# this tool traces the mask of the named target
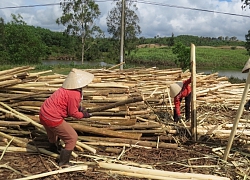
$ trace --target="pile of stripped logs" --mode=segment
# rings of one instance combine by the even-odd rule
[[[177,132],[165,124],[172,121],[173,108],[169,92],[169,85],[174,82],[189,78],[190,72],[182,72],[181,69],[168,69],[160,70],[156,68],[135,68],[131,69],[119,70],[95,69],[84,69],[94,74],[96,79],[86,88],[84,88],[84,93],[83,106],[91,112],[93,116],[80,123],[70,118],[67,120],[72,121],[72,126],[79,131],[110,137],[119,137],[131,139],[141,139],[143,134],[168,135]],[[16,118],[25,115],[33,121],[39,123],[38,113],[41,105],[45,99],[61,86],[66,76],[61,74],[54,74],[51,70],[33,73],[29,73],[35,68],[23,66],[3,71],[0,71],[0,99],[2,106],[0,107],[1,117],[0,126],[17,125],[24,123],[19,121],[15,122],[6,120]],[[202,73],[197,74],[197,105],[222,103],[228,107],[235,108],[239,105],[244,87],[244,84],[232,84],[228,82],[226,77],[218,77],[217,73],[206,75]],[[163,113],[163,117],[158,115]]]
[[[177,81],[181,81],[190,77],[190,71],[184,72],[180,69],[165,69],[161,70],[153,67],[151,68],[140,68],[126,69],[122,71],[114,69],[84,69],[95,75],[93,82],[83,89],[83,106],[91,112],[93,116],[82,121],[78,121],[72,118],[66,118],[76,131],[86,134],[80,136],[77,145],[79,149],[85,148],[95,153],[95,146],[104,146],[108,143],[114,146],[139,146],[154,147],[177,148],[178,144],[172,141],[172,135],[176,133],[176,129],[171,125],[172,121],[173,107],[171,99],[169,95],[169,85]],[[0,127],[1,129],[0,136],[8,139],[18,146],[35,150],[37,148],[17,138],[12,137],[30,134],[30,131],[25,131],[24,127],[29,126],[35,127],[39,132],[45,132],[39,121],[39,110],[42,103],[47,98],[62,85],[66,75],[56,74],[51,71],[45,71],[32,73],[33,67],[24,66],[6,70],[0,72]],[[219,77],[217,73],[206,75],[202,73],[196,75],[197,81],[197,106],[222,103],[228,107],[234,109],[239,105],[244,88],[244,84],[231,84],[226,77]],[[40,152],[51,155],[51,153],[40,147]],[[202,129],[200,133],[206,134],[211,129]],[[106,148],[107,151],[116,151],[118,149]],[[168,140],[172,143],[167,143],[161,140]],[[213,125],[213,132],[217,133]],[[52,156],[58,157],[57,153]]]

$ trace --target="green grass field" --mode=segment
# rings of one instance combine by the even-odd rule
[[[205,47],[199,46],[201,47],[195,47],[196,57],[196,62],[197,68],[218,69],[222,70],[223,69],[228,69],[235,70],[242,69],[249,58],[249,56],[245,48],[239,47],[211,47],[207,46]],[[166,66],[175,66],[174,62],[176,59],[176,55],[172,53],[172,49],[167,47],[157,47],[153,48],[140,48],[135,52],[132,53],[128,58],[128,63],[143,64],[148,65],[152,65],[156,64]]]

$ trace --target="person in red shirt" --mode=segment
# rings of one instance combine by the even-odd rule
[[[188,121],[189,121],[190,117],[190,113],[191,97],[191,89],[190,85],[191,81],[191,78],[187,79],[182,82],[178,82],[170,85],[170,95],[173,99],[174,97],[174,114],[173,119],[174,117],[174,122],[176,122],[180,121],[182,117],[181,114],[181,102],[184,97],[185,101],[185,120]]]
[[[82,111],[80,104],[82,99],[82,88],[88,85],[93,80],[94,76],[93,74],[77,69],[73,68],[68,75],[63,83],[62,87],[55,91],[50,97],[45,100],[40,109],[39,118],[41,123],[44,127],[47,133],[48,139],[50,143],[50,149],[53,150],[57,149],[56,145],[59,138],[64,142],[65,146],[60,152],[59,162],[59,166],[71,165],[69,162],[71,154],[76,144],[78,137],[76,131],[63,119],[67,117],[72,117],[78,119],[85,118],[89,118],[90,114],[86,111]]]

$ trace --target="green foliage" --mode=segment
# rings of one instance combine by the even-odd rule
[[[82,46],[82,62],[83,62],[85,55],[85,51],[90,49],[91,47],[95,43],[92,43],[95,39],[91,37],[99,37],[103,36],[103,34],[99,27],[95,25],[94,20],[98,18],[100,14],[99,7],[93,0],[64,0],[64,1],[60,3],[63,11],[63,15],[55,21],[59,24],[63,24],[66,28],[65,32],[70,35],[76,36],[81,38]],[[85,46],[88,45],[90,46]]]
[[[224,37],[213,38],[183,35],[174,37],[173,33],[171,37],[163,37],[155,36],[154,38],[136,37],[139,33],[133,34],[137,30],[132,28],[133,23],[126,25],[126,27],[132,26],[126,30],[130,31],[125,34],[127,38],[125,42],[125,54],[126,66],[136,63],[140,65],[174,67],[179,67],[184,66],[181,62],[177,55],[173,53],[170,45],[180,43],[188,48],[192,42],[196,45],[196,53],[197,67],[216,68],[231,68],[240,69],[244,66],[245,62],[249,57],[246,50],[239,47],[245,45],[249,54],[250,46],[250,31],[246,36],[247,42],[238,41],[233,38]],[[80,60],[82,56],[82,52],[78,50],[82,48],[82,40],[80,35],[75,35],[59,32],[53,32],[47,29],[27,25],[22,19],[21,15],[12,15],[13,20],[5,24],[3,18],[0,18],[0,62],[5,65],[10,64],[39,64],[44,59],[63,59]],[[98,27],[92,35],[87,36],[85,40],[84,39],[85,47],[84,56],[86,61],[102,61],[113,64],[119,62],[120,56],[119,57],[120,46],[119,39],[121,35],[117,34],[117,38],[106,38],[98,35]],[[162,45],[161,47],[149,48],[151,44]],[[118,34],[119,32],[119,22],[115,25]],[[227,49],[221,49],[220,46],[225,46],[230,47]],[[120,9],[117,9],[117,13],[120,15]],[[139,44],[142,48],[137,48]]]
[[[236,37],[230,37],[232,38],[226,37],[220,37],[216,38],[212,37],[202,37],[187,35],[180,35],[176,37],[163,37],[148,38],[147,39],[143,37],[139,38],[139,44],[154,44],[165,45],[169,45],[169,41],[171,41],[171,38],[173,38],[175,43],[177,43],[179,42],[186,46],[190,46],[191,43],[195,44],[197,46],[224,46],[222,45],[231,46],[244,46],[245,43],[246,42],[237,40]]]
[[[40,36],[35,33],[34,29],[29,26],[27,26],[20,15],[17,16],[12,14],[13,20],[10,22],[6,24],[5,25],[2,19],[0,26],[1,27],[0,34],[1,32],[3,38],[1,42],[0,43],[0,55],[1,53],[0,59],[1,63],[8,64],[21,64],[38,63],[45,54],[46,48],[45,44],[41,41]]]
[[[230,47],[224,48],[226,47],[210,47],[196,46],[195,50],[196,56],[195,54],[196,60],[196,67],[203,69],[212,69],[217,70],[226,69],[237,70],[241,70],[244,66],[249,57],[246,51],[243,47],[232,50]],[[171,68],[176,67],[180,67],[175,64],[176,61],[178,61],[176,54],[173,53],[172,49],[168,47],[164,47],[154,48],[142,47],[144,48],[140,48],[135,52],[131,53],[131,54],[126,60],[126,64],[134,64],[141,65],[149,67],[156,66],[160,68],[164,68],[168,67]],[[188,47],[185,48],[189,49]]]
[[[139,18],[135,12],[137,10],[136,3],[135,5],[133,1],[125,1],[125,18],[124,45],[124,52],[125,50],[129,56],[131,52],[136,49],[136,45],[138,45],[138,39],[137,37],[141,32],[139,24]],[[122,1],[117,1],[115,7],[111,9],[107,17],[107,25],[108,29],[107,30],[108,32],[116,42],[116,43],[113,42],[114,47],[110,50],[114,50],[110,53],[115,57],[111,57],[112,59],[116,57],[119,57],[119,51],[115,51],[115,49],[119,49],[120,45],[119,41],[121,37],[121,24],[122,5]]]
[[[0,18],[0,38],[1,36],[0,41],[0,53],[1,51],[0,56],[0,60],[5,59],[7,54],[6,55],[5,47],[5,43],[4,45],[5,39],[5,28],[4,19],[2,18]]]
[[[60,55],[64,54],[73,57],[75,56],[75,44],[77,43],[77,39],[73,36],[70,36],[65,33],[59,32],[53,32],[47,29],[41,28],[42,27],[38,27],[33,31],[35,31],[37,35],[39,35],[42,41],[46,44],[47,48],[46,55],[48,55],[44,58],[46,58],[53,54],[56,55]]]
[[[245,83],[246,81],[246,79],[245,78],[241,79],[237,78],[230,76],[232,77],[229,77],[228,81],[233,84]]]
[[[233,50],[229,47],[228,49],[217,47],[204,47],[200,46],[202,47],[196,47],[196,57],[197,67],[203,68],[224,69],[242,69],[244,66],[249,57],[245,49],[243,48],[238,48]]]
[[[182,44],[183,43],[178,42],[172,49],[173,53],[177,55],[177,59],[175,60],[175,64],[179,67],[184,70],[188,69],[190,64],[190,48],[187,47]]]
[[[169,47],[170,45],[170,47],[175,45],[174,35],[173,32],[171,38],[169,38],[168,45]]]
[[[249,29],[248,34],[245,35],[246,40],[245,47],[247,49],[249,56],[250,54],[250,31]]]
[[[248,6],[250,8],[249,4],[250,6],[250,1],[248,0],[241,0],[241,2],[243,2],[242,6],[241,7],[242,9],[246,9]]]
[[[35,34],[29,27],[25,25],[11,24],[12,25],[8,24],[5,27],[5,43],[6,52],[8,53],[8,57],[7,59],[8,63],[14,64],[31,63],[38,63],[41,57],[45,55],[46,48],[45,44],[41,41],[40,37]]]

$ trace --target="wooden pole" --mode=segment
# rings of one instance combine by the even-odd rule
[[[140,133],[131,133],[121,132],[111,130],[104,128],[97,128],[89,126],[79,124],[75,123],[69,123],[75,130],[90,133],[100,135],[112,137],[127,138],[131,139],[135,139],[139,140],[141,138],[142,134]]]
[[[191,129],[193,137],[193,141],[197,142],[197,122],[196,105],[196,67],[195,50],[195,45],[193,44],[191,44],[191,58],[190,56],[191,62],[191,94]]]
[[[132,97],[125,100],[114,103],[99,107],[89,109],[88,112],[90,113],[94,112],[98,112],[109,109],[124,105],[126,104],[133,103],[141,101],[143,101],[143,97],[141,96],[137,96],[139,97]]]
[[[33,175],[17,179],[20,180],[32,180],[40,178],[49,176],[53,175],[57,174],[55,175],[68,172],[81,171],[87,171],[88,167],[87,165],[75,165],[77,166],[72,166],[65,168],[49,172],[42,173],[40,174]]]
[[[121,22],[121,29],[120,44],[120,70],[123,70],[124,54],[124,39],[125,23],[125,7],[126,3],[125,0],[122,0],[122,7]]]
[[[158,170],[154,169],[141,168],[125,165],[114,163],[99,162],[98,164],[100,168],[108,169],[113,170],[129,172],[137,173],[142,175],[142,179],[144,174],[148,175],[161,176],[165,177],[167,180],[167,178],[184,179],[188,179],[207,180],[230,180],[228,179],[230,178],[211,175],[191,173],[175,172]]]
[[[228,142],[227,146],[224,153],[223,160],[227,161],[228,155],[230,151],[233,141],[233,140],[235,136],[239,121],[243,111],[245,100],[246,102],[246,98],[249,90],[250,80],[250,72],[249,70],[245,86],[244,91],[242,96],[240,105],[237,111],[236,117],[232,128],[230,136]]]

